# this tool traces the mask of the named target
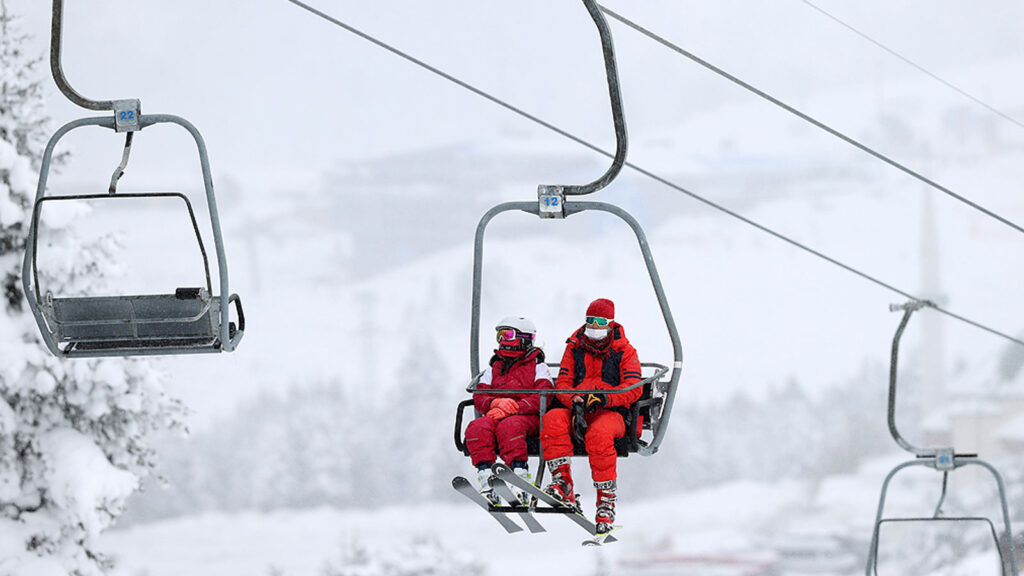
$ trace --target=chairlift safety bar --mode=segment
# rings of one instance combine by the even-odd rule
[[[990,472],[995,479],[997,484],[1003,520],[1004,534],[1006,541],[1007,553],[1005,558],[996,536],[996,543],[1004,563],[1008,556],[1011,576],[1018,576],[1018,571],[1015,545],[1012,531],[1004,481],[997,469],[990,464],[975,457],[955,458],[955,467],[961,467],[969,465],[981,466]],[[890,482],[899,471],[912,466],[918,466],[935,467],[935,463],[927,460],[918,459],[905,462],[895,467],[885,478],[881,492],[865,572],[866,576],[873,576],[877,574],[877,561],[880,527],[883,522],[897,520],[911,520],[907,518],[883,518],[884,508]],[[932,518],[933,521],[960,520],[956,518]],[[916,518],[912,520],[928,520]]]

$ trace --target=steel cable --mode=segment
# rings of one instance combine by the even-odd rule
[[[363,32],[299,0],[286,0],[289,2],[386,50],[482,97],[608,158],[614,158],[614,154],[599,147],[492,95],[370,35]],[[684,188],[635,164],[627,161],[624,165],[647,177],[686,195],[712,208],[741,221],[793,246],[906,298],[917,301],[924,300],[859,270],[793,239],[788,237],[736,212]],[[1024,341],[935,305],[935,310],[950,317],[1017,344],[1024,347]],[[618,17],[602,7],[606,13],[617,19]]]
[[[864,33],[836,16],[807,0],[799,0],[828,18],[886,52],[972,101],[996,115],[1024,129],[1024,124],[1000,110],[969,93],[899,53]]]
[[[630,28],[730,81],[811,124],[935,189],[940,191],[974,209],[1024,234],[1024,228],[1004,217],[957,193],[884,154],[877,151],[757,88],[750,84],[704,60],[630,20],[601,5],[601,11]]]

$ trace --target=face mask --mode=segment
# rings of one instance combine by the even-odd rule
[[[586,327],[585,330],[585,335],[589,338],[596,340],[601,340],[605,338],[608,334],[608,328],[594,328]]]
[[[510,348],[500,347],[494,351],[496,355],[506,358],[513,358],[518,357],[524,354],[523,350],[512,349]]]

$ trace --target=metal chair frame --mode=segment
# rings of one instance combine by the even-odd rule
[[[220,296],[213,294],[210,277],[209,262],[192,206],[187,197],[179,193],[100,194],[85,195],[46,196],[48,176],[55,147],[62,137],[76,129],[88,126],[97,126],[117,130],[114,118],[86,118],[73,121],[60,128],[50,140],[44,152],[23,265],[22,278],[25,294],[47,348],[58,357],[84,357],[200,353],[235,350],[244,333],[244,315],[239,297],[232,293],[225,302],[222,295],[229,294],[228,273],[207,151],[201,135],[195,127],[182,118],[171,115],[139,115],[139,129],[162,123],[176,124],[186,129],[194,137],[199,153],[217,261]],[[206,283],[202,310],[194,310],[178,290],[173,296],[114,296],[59,298],[41,294],[38,277],[37,256],[40,214],[44,203],[58,200],[123,198],[134,199],[150,197],[180,197],[185,201],[203,258]],[[235,305],[239,321],[236,327],[230,320],[230,303]],[[61,306],[78,311],[73,318],[63,318]],[[201,329],[203,315],[209,315],[208,329]],[[150,310],[155,316],[139,315],[140,308]],[[92,319],[80,317],[92,313],[98,317]],[[122,330],[111,328],[120,323]]]
[[[978,458],[976,454],[958,454],[952,447],[938,448],[921,448],[913,445],[901,435],[896,425],[895,412],[899,342],[912,314],[921,308],[933,305],[927,301],[913,301],[905,304],[889,306],[891,311],[903,310],[904,314],[894,336],[891,351],[888,408],[888,423],[890,432],[899,447],[915,455],[916,459],[899,464],[886,476],[882,486],[865,572],[866,576],[877,575],[878,551],[881,525],[886,522],[914,520],[948,522],[978,521],[979,517],[940,517],[942,503],[945,498],[949,472],[961,467],[971,465],[981,466],[990,472],[997,484],[1002,513],[1005,540],[1007,551],[1005,556],[991,520],[985,519],[991,527],[1004,569],[1008,564],[1011,576],[1018,576],[1015,546],[1013,539],[1005,487],[1002,477],[992,465]],[[883,513],[890,481],[900,471],[913,466],[924,466],[943,472],[942,492],[934,514],[931,518],[884,518]]]

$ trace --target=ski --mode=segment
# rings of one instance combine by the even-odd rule
[[[587,539],[582,542],[582,546],[600,546],[607,542],[611,542],[615,541],[615,538],[611,536],[611,533],[619,529],[621,527],[616,525],[617,526],[613,526],[612,530],[603,534],[598,534],[591,538]]]
[[[453,488],[457,491],[465,496],[485,510],[509,533],[521,532],[524,529],[507,516],[505,512],[495,510],[486,497],[480,494],[470,481],[465,478],[457,475],[452,481]]]
[[[508,485],[502,479],[495,477],[491,477],[489,481],[492,488],[497,495],[508,503],[512,509],[519,509],[519,517],[524,522],[531,533],[537,533],[546,532],[546,530],[532,514],[528,508],[522,505]]]
[[[593,537],[596,533],[596,525],[575,508],[564,504],[532,484],[516,475],[510,468],[501,464],[495,464],[492,469],[496,476],[505,482],[520,488],[524,490],[542,502],[549,505],[551,509],[563,514],[588,532]],[[609,534],[604,536],[603,541],[608,543],[616,541],[615,537]]]

